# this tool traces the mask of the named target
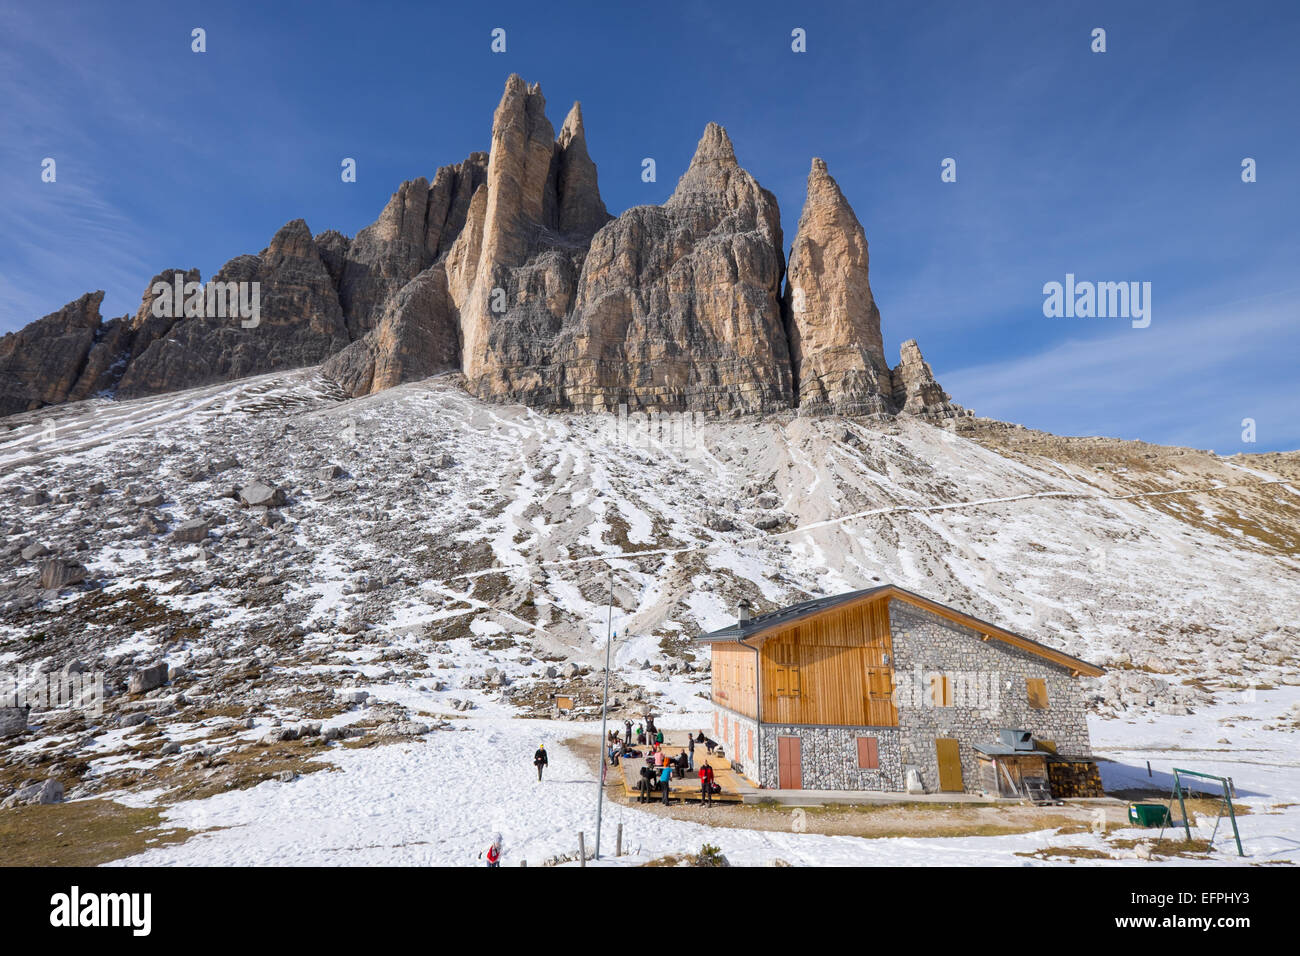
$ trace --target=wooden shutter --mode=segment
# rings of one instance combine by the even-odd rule
[[[940,674],[933,674],[930,679],[931,687],[931,697],[933,705],[937,707],[949,707],[953,705],[953,691],[952,680],[948,675]]]
[[[800,681],[798,648],[787,638],[776,644],[773,650],[774,678],[775,683],[774,694],[778,697],[800,697]]]
[[[879,769],[878,750],[878,740],[874,737],[857,737],[858,769]]]
[[[753,760],[754,758],[753,731],[751,730],[747,730],[747,756],[749,760]]]
[[[1045,679],[1039,678],[1028,678],[1027,682],[1028,702],[1030,707],[1034,709],[1047,709],[1049,705]]]
[[[887,667],[873,667],[868,670],[867,723],[873,725],[884,725],[891,726],[897,724],[897,715],[893,695],[894,690],[891,669]]]
[[[777,647],[775,652],[776,670],[776,696],[800,697],[800,672],[797,646],[789,639],[785,639]]]

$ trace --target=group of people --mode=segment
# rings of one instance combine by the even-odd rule
[[[703,745],[711,755],[718,744],[701,732],[687,736],[687,746],[676,757],[669,757],[664,750],[664,733],[655,727],[653,715],[646,715],[645,723],[634,726],[630,720],[625,720],[623,735],[616,729],[609,732],[606,742],[608,760],[611,766],[617,766],[621,759],[636,759],[644,756],[645,764],[641,767],[638,802],[651,802],[657,790],[666,806],[670,799],[670,782],[672,778],[685,779],[687,773],[696,772],[695,753],[697,745]],[[715,781],[714,771],[705,760],[697,771],[701,785],[701,803],[712,803],[712,797],[722,789]],[[544,769],[550,764],[544,743],[535,752],[533,762],[536,768],[538,781],[542,782]],[[632,745],[635,738],[637,748]],[[645,747],[644,752],[637,747]]]
[[[669,757],[663,749],[663,732],[656,732],[657,741],[651,745],[645,755],[645,765],[640,768],[640,782],[638,786],[638,802],[652,802],[655,798],[655,791],[659,792],[665,805],[670,803],[670,782],[673,778],[684,779],[688,772],[696,772],[695,751],[697,744],[704,744],[710,753],[717,744],[709,739],[701,731],[696,735],[688,735],[686,747],[675,757]],[[720,786],[716,783],[713,769],[706,760],[699,766],[698,775],[700,782],[702,803],[711,803],[714,795],[720,792]]]
[[[633,758],[641,756],[641,751],[634,748],[630,741],[623,738],[618,731],[611,731],[606,739],[607,755],[611,766],[617,766],[620,758]]]
[[[622,734],[616,729],[609,732],[606,742],[607,754],[611,766],[617,765],[620,758],[640,758],[643,752],[636,747],[649,747],[646,752],[647,760],[663,747],[664,741],[664,733],[655,726],[653,715],[647,715],[644,724],[639,723],[634,727],[631,720],[625,720]]]
[[[634,738],[638,746],[655,745],[663,746],[664,735],[655,725],[655,720],[653,714],[647,714],[644,725],[638,723],[634,730],[632,720],[624,720],[624,739],[630,746]]]

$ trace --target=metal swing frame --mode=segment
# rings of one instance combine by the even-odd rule
[[[1187,843],[1191,841],[1190,824],[1185,804],[1182,777],[1191,777],[1218,782],[1222,788],[1222,798],[1212,834],[1209,841],[1212,847],[1223,814],[1223,810],[1226,805],[1239,856],[1245,856],[1242,846],[1235,816],[1235,812],[1232,802],[1232,794],[1235,788],[1231,778],[1184,769],[1173,768],[1174,782],[1170,797],[1170,810],[1175,796],[1178,800]],[[1162,822],[1159,839],[1163,837],[1165,826]]]

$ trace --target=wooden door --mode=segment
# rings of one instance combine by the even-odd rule
[[[939,789],[944,792],[964,792],[964,788],[958,740],[950,738],[938,738],[936,742],[936,748],[939,772]]]
[[[778,785],[780,789],[802,789],[801,770],[801,741],[799,737],[787,736],[778,736]]]

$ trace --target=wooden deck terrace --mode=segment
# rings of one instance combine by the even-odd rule
[[[696,744],[695,765],[697,769],[706,761],[714,770],[714,782],[721,787],[721,792],[713,794],[712,800],[722,802],[743,802],[743,792],[753,790],[752,786],[731,768],[729,760],[717,757],[709,757],[703,744]],[[687,770],[683,779],[677,779],[675,775],[670,779],[669,794],[670,801],[699,803],[702,799],[698,772]],[[639,795],[640,769],[645,766],[645,755],[647,747],[633,746],[642,753],[641,757],[620,758],[619,767],[623,780],[626,795],[633,800]],[[668,743],[666,734],[665,743],[661,749],[670,760],[679,755],[686,747]],[[653,795],[656,800],[662,801],[662,792],[656,780]]]

